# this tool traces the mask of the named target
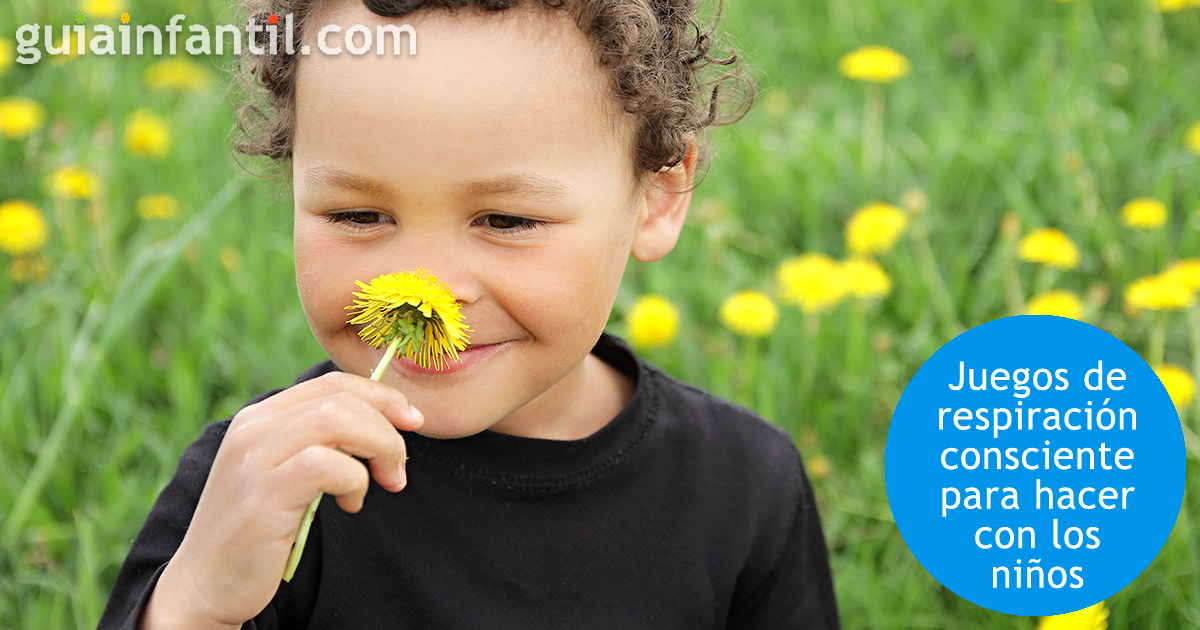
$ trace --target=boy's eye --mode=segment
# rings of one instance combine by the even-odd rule
[[[506,233],[512,233],[519,232],[544,226],[547,222],[517,216],[498,214],[489,214],[478,219],[473,223],[476,225],[481,225],[490,229]]]
[[[377,223],[390,222],[390,218],[378,212],[370,211],[349,211],[347,212],[341,212],[328,215],[328,220],[332,223],[341,223],[353,228],[363,228]]]

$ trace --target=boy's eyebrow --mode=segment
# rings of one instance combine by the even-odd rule
[[[365,178],[346,171],[341,170],[334,167],[321,166],[308,169],[304,175],[305,181],[312,187],[332,187],[363,192],[390,191],[391,187],[369,178]]]
[[[570,190],[562,181],[534,173],[518,173],[474,181],[459,187],[459,194],[465,197],[494,195],[517,194],[527,197],[555,200],[570,194]],[[320,166],[308,169],[304,175],[305,181],[312,187],[333,187],[362,192],[391,191],[392,187],[372,179],[363,177],[334,167]]]
[[[461,187],[461,193],[465,196],[479,196],[512,194],[517,193],[525,197],[542,198],[548,200],[555,200],[568,195],[571,189],[558,180],[533,173],[519,173],[491,178],[472,182]]]

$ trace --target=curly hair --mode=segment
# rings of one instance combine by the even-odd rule
[[[592,46],[599,65],[609,73],[610,90],[636,122],[633,163],[641,176],[674,166],[684,159],[693,139],[701,149],[697,168],[702,171],[711,153],[701,140],[700,132],[707,127],[730,124],[745,115],[754,97],[754,83],[737,63],[737,52],[719,43],[717,33],[721,4],[711,26],[701,27],[696,10],[699,0],[526,0],[545,9],[567,11]],[[243,137],[234,142],[237,152],[250,156],[264,156],[281,161],[291,160],[293,147],[295,88],[300,55],[278,54],[244,55],[240,75],[251,94],[250,102],[238,109],[238,127]],[[402,17],[421,10],[444,10],[452,12],[469,7],[486,12],[502,11],[517,6],[523,0],[361,0],[370,11],[382,17]],[[295,41],[304,41],[305,27],[328,0],[245,0],[245,10],[259,23],[266,23],[268,16],[292,14]],[[270,34],[259,31],[257,43],[265,48]]]

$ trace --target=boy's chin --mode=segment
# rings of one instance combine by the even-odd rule
[[[472,436],[487,430],[492,425],[484,423],[469,423],[449,421],[440,421],[436,418],[427,418],[421,428],[415,432],[421,436],[432,439],[458,439]]]

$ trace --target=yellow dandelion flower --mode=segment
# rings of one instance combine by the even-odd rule
[[[1168,209],[1161,201],[1151,198],[1139,198],[1130,201],[1123,206],[1121,213],[1121,221],[1127,226],[1142,229],[1154,229],[1162,226],[1167,222]]]
[[[1195,294],[1180,279],[1176,274],[1161,273],[1136,280],[1126,289],[1125,300],[1127,306],[1134,309],[1144,309],[1156,311],[1181,310],[1192,305],[1195,300]]]
[[[1191,291],[1195,291],[1200,290],[1200,258],[1190,258],[1176,261],[1167,267],[1163,274],[1169,275],[1173,276],[1176,281],[1184,285]]]
[[[780,117],[790,111],[793,106],[790,98],[785,90],[777,88],[773,88],[767,92],[763,98],[763,107],[769,116],[776,118]]]
[[[222,266],[228,273],[233,274],[240,270],[242,263],[242,258],[240,252],[231,245],[226,245],[219,253],[219,260]]]
[[[842,57],[839,62],[839,71],[848,78],[856,80],[880,83],[889,83],[908,74],[912,68],[908,58],[887,47],[878,45],[862,47]]]
[[[4,76],[9,70],[15,62],[16,56],[15,46],[12,40],[6,38],[0,37],[0,77]]]
[[[170,145],[170,133],[166,120],[147,109],[142,108],[134,112],[127,120],[124,135],[125,146],[136,155],[155,157],[163,157],[167,152]]]
[[[26,137],[43,125],[45,118],[45,111],[42,105],[36,101],[21,97],[12,97],[0,101],[0,132],[12,139],[18,139]]]
[[[1059,230],[1051,228],[1043,228],[1031,232],[1021,239],[1018,245],[1019,256],[1023,260],[1066,269],[1071,269],[1077,266],[1081,255],[1072,240]]]
[[[828,476],[832,469],[831,463],[826,456],[818,455],[811,460],[805,467],[809,477],[813,479],[822,479]]]
[[[99,183],[95,175],[81,168],[77,165],[71,165],[57,169],[49,178],[49,187],[56,196],[72,199],[90,199],[94,195]]]
[[[63,65],[82,55],[88,54],[88,49],[91,36],[86,28],[83,32],[82,42],[80,37],[75,31],[71,31],[70,36],[65,40],[60,38],[55,41],[54,50],[64,51],[50,56],[50,62],[55,65]]]
[[[48,265],[45,259],[39,255],[35,256],[27,256],[19,257],[14,259],[10,268],[10,275],[16,283],[27,283],[31,281],[42,281],[48,274],[49,270]]]
[[[213,73],[201,63],[182,57],[176,57],[151,64],[146,68],[144,75],[147,86],[154,91],[170,90],[191,91],[202,91],[210,86],[213,82]]]
[[[907,216],[901,209],[889,204],[880,202],[872,202],[859,209],[849,220],[846,227],[846,239],[848,248],[854,255],[872,255],[886,252],[892,249],[909,222]]]
[[[668,299],[660,295],[649,294],[639,297],[629,312],[626,322],[630,343],[636,348],[647,349],[669,344],[675,337],[679,326],[679,315],[677,310]]]
[[[109,19],[120,15],[125,8],[125,2],[122,0],[84,0],[81,4],[81,11],[86,14],[88,18]]]
[[[1032,298],[1027,306],[1026,315],[1053,315],[1082,321],[1084,312],[1082,300],[1073,293],[1065,290],[1056,290],[1040,294]]]
[[[471,330],[464,324],[457,300],[448,287],[438,279],[422,269],[417,271],[380,275],[367,284],[356,281],[362,292],[352,292],[357,299],[347,310],[358,311],[347,323],[364,325],[358,334],[376,348],[388,344],[383,356],[370,378],[379,381],[393,356],[398,352],[423,368],[444,369],[448,364],[447,357],[458,360],[458,351],[465,350]],[[303,516],[282,579],[290,582],[299,563],[321,495],[310,503]]]
[[[178,213],[179,203],[175,197],[166,193],[143,195],[136,202],[136,212],[142,219],[151,220],[163,220],[175,217]]]
[[[1200,155],[1200,122],[1196,122],[1189,128],[1185,134],[1185,146],[1192,154]]]
[[[851,295],[861,298],[882,298],[890,294],[893,282],[878,262],[869,258],[853,258],[842,262],[840,271],[846,288]]]
[[[1108,626],[1109,611],[1101,601],[1090,607],[1069,613],[1047,617],[1041,619],[1037,630],[1106,630]]]
[[[375,348],[389,345],[385,360],[394,352],[413,359],[422,368],[440,370],[448,365],[447,358],[458,360],[458,351],[466,349],[469,329],[463,322],[459,306],[453,294],[445,284],[422,269],[415,272],[395,273],[377,277],[368,284],[355,282],[364,291],[352,293],[358,299],[346,309],[359,311],[347,323],[364,325],[359,334]]]
[[[36,207],[30,202],[19,199],[13,199],[0,203],[0,249],[15,256],[22,256],[40,250],[46,242],[48,232],[46,222]]]
[[[1157,7],[1162,12],[1167,13],[1180,11],[1193,5],[1192,0],[1156,0]]]
[[[1164,386],[1177,410],[1182,410],[1192,403],[1195,395],[1196,385],[1192,376],[1181,367],[1169,364],[1164,364],[1154,368],[1155,373]]]
[[[845,279],[838,264],[826,255],[815,253],[809,253],[785,260],[777,270],[777,279],[780,286],[780,294],[783,301],[798,305],[804,313],[816,313],[826,311],[834,307],[844,299],[847,293]]]
[[[737,334],[750,337],[763,337],[769,335],[776,327],[779,317],[778,309],[769,296],[757,290],[743,290],[733,295],[724,301],[719,310],[719,319],[728,329]]]

